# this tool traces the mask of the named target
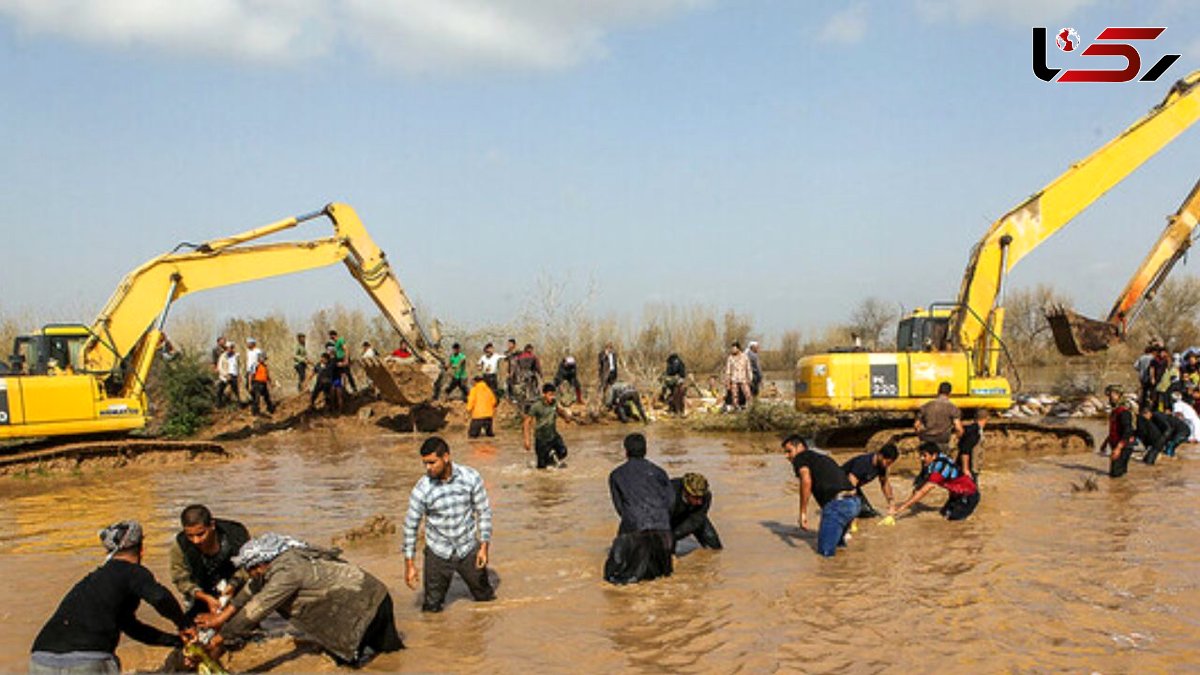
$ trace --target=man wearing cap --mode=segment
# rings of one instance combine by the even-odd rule
[[[179,592],[191,605],[188,613],[193,616],[203,612],[217,612],[222,608],[220,582],[228,583],[230,591],[237,590],[245,580],[245,575],[238,572],[233,560],[240,549],[250,538],[248,531],[242,524],[235,521],[215,518],[207,507],[201,504],[193,504],[184,508],[180,515],[181,530],[176,536],[169,550],[170,572],[172,581]]]
[[[1099,451],[1104,452],[1107,448],[1110,452],[1109,477],[1116,478],[1123,476],[1127,471],[1130,458],[1133,452],[1133,444],[1136,432],[1132,412],[1124,398],[1122,389],[1116,385],[1110,385],[1104,390],[1112,409],[1109,415],[1109,432]]]
[[[802,530],[809,530],[807,510],[810,499],[815,498],[821,510],[821,518],[817,535],[817,552],[824,557],[834,557],[838,546],[845,546],[845,535],[861,509],[861,501],[843,469],[828,455],[809,449],[806,439],[798,435],[791,435],[784,440],[782,445],[799,481],[799,525]]]
[[[246,363],[245,378],[246,376],[246,391],[253,393],[253,378],[263,352],[258,346],[255,338],[249,337],[246,341],[247,348],[245,357]]]
[[[140,643],[167,647],[183,647],[184,638],[194,638],[194,631],[172,593],[156,581],[152,573],[141,564],[143,532],[138,521],[122,521],[100,531],[99,536],[108,556],[103,565],[88,574],[70,590],[34,640],[29,667],[29,673],[120,673],[121,665],[115,653],[122,632]],[[143,600],[177,627],[179,634],[164,632],[139,621],[135,613]]]
[[[339,665],[362,666],[378,653],[398,651],[404,647],[395,627],[392,600],[385,585],[374,576],[340,558],[340,551],[316,548],[300,540],[269,532],[247,542],[233,561],[249,575],[250,580],[218,614],[199,617],[198,625],[220,631],[209,643],[210,654],[219,656],[227,641],[244,639],[273,612],[277,612],[331,654]]]
[[[708,515],[712,500],[712,496],[707,479],[700,473],[686,473],[681,477],[670,480],[673,496],[670,512],[670,522],[674,544],[677,546],[680,541],[690,535],[694,535],[701,548],[723,549],[719,536]]]

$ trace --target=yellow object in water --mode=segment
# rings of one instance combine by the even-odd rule
[[[224,669],[220,662],[213,658],[200,646],[194,643],[184,646],[184,655],[196,663],[197,672],[201,675],[228,675],[228,671]]]
[[[878,525],[885,526],[894,526],[896,523],[895,517],[891,515],[885,517],[879,521]]]

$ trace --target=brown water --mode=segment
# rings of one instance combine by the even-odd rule
[[[675,577],[621,589],[603,583],[599,572],[616,524],[605,481],[619,459],[622,429],[565,430],[571,453],[569,469],[540,473],[530,470],[512,431],[496,443],[455,441],[454,458],[483,472],[496,514],[492,562],[499,581],[497,602],[476,605],[456,580],[446,612],[428,617],[419,612],[419,595],[402,584],[401,535],[347,546],[346,557],[385,580],[397,602],[397,621],[410,649],[375,660],[370,669],[475,672],[766,672],[785,671],[838,672],[1025,671],[1179,672],[1200,665],[1200,547],[1195,536],[1200,453],[1189,447],[1181,460],[1132,467],[1129,477],[1113,483],[1096,473],[1107,463],[1096,455],[1026,457],[990,452],[982,502],[974,518],[950,524],[928,509],[888,529],[867,522],[845,552],[827,561],[813,553],[813,539],[795,529],[796,482],[771,438],[687,436],[667,427],[650,427],[651,457],[674,475],[693,469],[707,474],[716,493],[713,517],[727,548],[723,552],[695,551],[680,558]],[[182,505],[201,499],[220,515],[243,520],[254,532],[281,531],[321,544],[379,512],[401,520],[409,490],[421,472],[414,438],[371,434],[352,437],[283,434],[237,446],[243,457],[224,463],[188,465],[166,472],[145,468],[83,476],[0,480],[0,622],[0,671],[24,670],[31,639],[67,589],[101,559],[94,532],[118,518],[137,517],[148,527],[147,565],[165,581],[166,549]],[[274,656],[276,670],[330,669],[332,663],[317,654],[290,654],[291,640],[278,640],[271,649],[235,656],[235,668],[251,668]],[[164,652],[124,640],[119,652],[128,668],[152,668]],[[1070,484],[1097,474],[1099,491],[1073,493]],[[911,475],[913,459],[905,457],[899,471]],[[882,504],[875,486],[867,494]]]

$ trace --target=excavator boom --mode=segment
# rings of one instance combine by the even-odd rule
[[[1151,301],[1174,267],[1190,248],[1197,225],[1200,221],[1200,181],[1198,181],[1176,213],[1171,217],[1159,238],[1118,297],[1107,318],[1102,321],[1088,318],[1063,307],[1052,308],[1047,315],[1057,347],[1062,354],[1068,356],[1080,356],[1104,350],[1125,336],[1130,326],[1136,319],[1145,303]]]
[[[1007,274],[1019,261],[1200,118],[1200,71],[1196,71],[1176,83],[1161,103],[1115,138],[1083,160],[1075,164],[1048,185],[997,220],[973,250],[963,278],[958,298],[959,309],[952,321],[953,348],[972,352],[975,368],[981,372],[995,372],[995,348],[1002,330],[1003,310],[997,303]]]
[[[971,252],[956,301],[918,309],[899,323],[895,352],[838,351],[802,357],[796,364],[796,409],[886,413],[914,410],[935,396],[941,382],[951,384],[953,400],[962,408],[1008,409],[1012,402],[1012,386],[1000,370],[1004,318],[1003,293],[1008,272],[1028,254],[1200,119],[1200,70],[1178,81],[1158,105],[1084,160],[1074,164],[1044,188],[995,221]],[[1077,335],[1085,345],[1106,341],[1136,314],[1140,299],[1151,294],[1190,243],[1190,234],[1196,224],[1195,191],[1114,309],[1117,319],[1095,328],[1096,336]]]
[[[397,369],[367,370],[376,385],[395,402],[409,405],[427,402],[444,361],[417,318],[416,311],[381,250],[376,245],[351,207],[334,203],[316,212],[277,221],[268,225],[159,256],[128,273],[91,326],[48,326],[28,344],[47,344],[29,370],[0,377],[0,439],[121,432],[143,427],[146,419],[145,382],[161,342],[169,310],[176,300],[191,293],[344,263],[396,331],[410,345],[416,361]],[[324,216],[333,224],[333,236],[299,242],[253,243],[259,239]],[[46,351],[54,354],[55,369],[49,370]]]

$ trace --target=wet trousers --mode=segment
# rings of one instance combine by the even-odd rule
[[[552,464],[556,464],[567,456],[568,452],[564,442],[560,435],[556,433],[550,438],[535,438],[535,452],[537,459],[537,468],[540,469],[546,468]]]
[[[940,513],[948,520],[954,521],[963,520],[970,516],[978,505],[980,498],[979,492],[968,495],[957,495],[951,494],[947,501],[940,510]]]
[[[821,509],[821,517],[817,540],[817,550],[820,555],[827,557],[833,557],[837,547],[844,546],[846,533],[861,510],[861,501],[856,495],[832,500],[824,505]]]
[[[478,438],[482,433],[488,437],[494,437],[493,424],[493,418],[489,418],[471,419],[468,434],[469,438]]]
[[[626,584],[650,580],[663,576],[670,576],[673,571],[673,544],[671,532],[667,530],[651,530],[634,532],[619,533],[613,541],[604,568],[605,581],[615,584]]]
[[[1110,459],[1109,477],[1113,478],[1117,478],[1126,474],[1128,469],[1128,464],[1133,453],[1133,448],[1128,445],[1121,450],[1119,455],[1115,458]]]
[[[478,545],[462,557],[447,559],[439,557],[426,547],[425,552],[424,598],[422,612],[438,612],[442,610],[447,591],[455,573],[462,578],[475,601],[489,601],[495,599],[495,593],[488,577],[486,568],[477,568],[475,562],[478,549]]]

